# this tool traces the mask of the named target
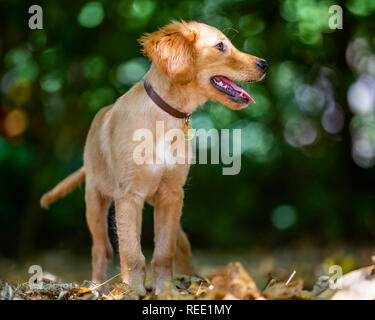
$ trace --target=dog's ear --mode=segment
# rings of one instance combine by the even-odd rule
[[[143,48],[142,50],[143,54],[149,58],[158,68],[162,72],[177,82],[184,83],[191,81],[194,75],[195,69],[195,56],[194,43],[196,40],[197,34],[196,30],[183,21],[181,22],[172,21],[171,23],[155,32],[143,35],[139,40],[139,41]]]

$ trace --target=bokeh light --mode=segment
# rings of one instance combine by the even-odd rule
[[[349,11],[356,15],[361,16],[366,16],[370,14],[375,11],[375,2],[372,0],[350,0],[346,2],[346,5]]]
[[[276,229],[280,230],[284,230],[289,228],[292,227],[295,222],[297,217],[295,209],[292,206],[288,205],[280,205],[275,208],[272,213],[271,218],[272,223]]]
[[[359,79],[351,85],[348,91],[348,99],[349,105],[351,109],[354,113],[358,113],[365,114],[374,111],[375,103],[375,79],[370,76],[366,75],[361,75]]]
[[[332,1],[300,0],[285,0],[281,10],[281,16],[292,24],[290,31],[294,33],[299,38],[302,43],[309,45],[316,45],[322,41],[322,33],[328,31],[329,27],[327,22],[329,18],[328,8],[335,3]]]
[[[93,28],[99,26],[102,22],[104,18],[104,10],[102,4],[99,2],[87,2],[81,9],[78,16],[78,21],[81,26],[88,28]]]
[[[10,137],[13,137],[21,135],[25,130],[27,125],[27,116],[22,110],[16,109],[7,114],[7,116],[5,117],[3,125],[6,135]]]
[[[147,72],[149,65],[148,61],[144,58],[136,58],[129,61],[123,63],[118,66],[116,73],[116,79],[122,84],[128,84],[126,85],[132,84],[140,80],[144,75]]]
[[[242,153],[246,155],[250,159],[254,161],[261,162],[268,161],[272,159],[270,153],[272,149],[274,141],[274,138],[270,130],[264,125],[260,123],[253,121],[247,121],[241,120],[233,124],[233,128],[241,128],[241,147]]]
[[[335,134],[339,133],[343,129],[344,123],[344,116],[342,111],[340,107],[333,104],[333,105],[327,108],[324,112],[322,116],[322,120],[321,122],[323,127],[327,132],[331,134]]]
[[[40,83],[41,81],[41,86],[43,89],[44,90],[48,92],[55,92],[61,89],[63,82],[62,76],[56,72],[53,71],[41,77]]]
[[[292,119],[288,120],[285,127],[284,136],[287,142],[293,147],[298,148],[310,145],[314,143],[317,138],[318,134],[318,129],[316,125],[312,120],[306,119],[299,119],[295,118],[297,119]]]

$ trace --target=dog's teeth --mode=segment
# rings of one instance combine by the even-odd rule
[[[224,89],[230,89],[231,87],[226,84],[221,80],[219,81],[215,79],[214,78],[214,83],[219,87],[223,88]]]

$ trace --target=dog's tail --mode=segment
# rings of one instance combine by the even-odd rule
[[[82,167],[71,174],[59,183],[51,190],[42,196],[40,202],[42,208],[48,209],[50,205],[56,201],[60,198],[65,196],[81,184],[85,179],[85,169],[86,168]]]

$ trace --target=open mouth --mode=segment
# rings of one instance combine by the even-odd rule
[[[224,93],[228,95],[229,98],[235,102],[242,104],[246,104],[250,102],[255,103],[255,100],[243,89],[235,83],[223,76],[215,76],[210,79],[210,81],[214,88],[215,88],[219,91]]]

